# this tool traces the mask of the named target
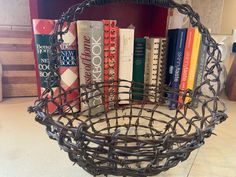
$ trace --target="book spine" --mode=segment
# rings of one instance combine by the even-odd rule
[[[150,60],[151,48],[150,39],[148,38],[146,38],[146,42],[145,55],[145,67],[144,76],[145,92],[145,99],[148,99],[147,94],[148,96],[149,83],[151,82],[149,82],[150,66]]]
[[[107,111],[114,108],[114,106],[117,101],[117,94],[118,90],[117,86],[118,74],[118,64],[119,66],[118,59],[118,52],[119,48],[118,44],[119,30],[117,26],[116,27],[117,21],[115,20],[103,20],[104,28],[104,84],[105,82],[104,89],[105,109]]]
[[[200,45],[201,46],[200,48],[199,55],[198,64],[195,82],[194,87],[195,88],[199,87],[201,85],[204,71],[206,62],[207,54],[207,47],[203,42],[204,38],[203,40],[203,37]]]
[[[194,37],[193,51],[192,52],[190,64],[189,69],[187,84],[187,89],[192,90],[194,89],[194,83],[196,74],[198,59],[199,52],[201,40],[201,35],[197,28]],[[192,100],[191,99],[190,97],[186,97],[185,102],[186,103]]]
[[[145,90],[144,96],[145,94],[144,99],[148,101],[149,100],[148,96],[149,90],[149,82],[150,66],[150,53],[151,49],[150,40],[147,36],[145,39],[146,39],[145,54],[145,62],[144,77],[144,86],[145,84],[144,88],[145,86],[144,92]]]
[[[202,38],[200,46],[199,56],[196,75],[194,86],[194,89],[200,89],[202,88],[198,86],[201,86],[203,75],[205,68],[206,61],[207,55],[207,47],[204,43],[204,41],[203,43],[204,38]],[[193,103],[196,108],[198,105],[198,104],[197,100],[193,100]]]
[[[164,86],[165,82],[166,64],[167,48],[167,42],[166,38],[160,38],[160,52],[159,57],[158,70],[157,87],[158,88],[157,92],[158,100],[157,98],[156,102],[163,103],[164,101],[163,96],[164,98]]]
[[[59,72],[61,77],[60,84],[63,89],[66,93],[66,97],[62,97],[62,104],[66,105],[70,105],[68,106],[64,106],[64,110],[66,110],[69,112],[78,112],[80,108],[80,104],[79,103],[76,99],[78,97],[79,93],[78,89],[77,89],[79,85],[78,63],[77,59],[78,53],[77,38],[76,23],[74,22],[70,24],[70,26],[68,32],[62,36],[64,41],[61,45],[61,55]],[[64,31],[67,27],[66,23],[63,30]]]
[[[149,95],[149,100],[152,102],[156,102],[158,94],[156,89],[157,87],[158,69],[159,58],[160,52],[160,39],[158,38],[151,38],[151,43],[150,64],[150,71],[149,78],[150,82]]]
[[[134,29],[119,29],[120,38],[119,39],[120,43],[119,48],[119,78],[121,79],[120,83],[119,92],[119,104],[128,104],[130,99],[132,98],[131,88],[131,84],[133,72],[133,61],[134,41]],[[126,80],[127,81],[122,81],[122,80]],[[129,82],[129,83],[127,82],[128,80]]]
[[[104,30],[103,23],[99,21],[92,21],[91,24],[92,28],[91,43],[91,63],[92,82],[95,83],[100,83],[104,82],[104,46],[103,48],[104,40]],[[90,101],[91,106],[94,107],[93,111],[92,115],[96,115],[96,114],[104,111],[104,100],[103,96],[104,92],[104,88],[102,84],[98,84],[98,89],[95,84],[94,86],[93,84],[93,88],[95,91],[92,92],[92,97]]]
[[[109,72],[111,82],[109,86],[109,109],[113,109],[118,103],[118,88],[119,70],[119,28],[117,27],[112,27],[111,30],[111,38],[110,51],[111,55],[110,62],[109,61],[110,66],[113,66]]]
[[[103,20],[104,28],[104,96],[105,108],[107,112],[109,109],[109,72],[110,68],[109,66],[110,50],[110,20]]]
[[[167,57],[166,74],[165,84],[167,87],[166,93],[165,97],[167,98],[166,100],[166,104],[169,105],[170,105],[171,96],[172,96],[170,91],[173,80],[174,69],[174,65],[175,53],[177,40],[178,30],[180,29],[172,29],[168,31],[168,52]]]
[[[91,50],[92,46],[91,41],[91,37],[92,31],[90,27],[90,22],[86,21],[77,21],[77,31],[78,41],[79,61],[79,70],[80,90],[80,94],[83,95],[80,99],[81,99],[81,112],[86,114],[89,107],[89,97],[91,97],[90,91],[91,89],[92,88],[87,86],[91,85],[92,80],[92,76],[91,69],[92,71],[91,54]]]
[[[104,89],[102,84],[98,84],[104,81],[104,51],[103,44],[104,38],[103,33],[104,35],[103,23],[98,21],[77,21],[78,38],[79,54],[79,63],[80,69],[79,67],[80,84],[81,88],[80,91],[82,96],[81,99],[81,112],[91,115],[96,115],[104,110],[103,100],[103,96]]]
[[[37,69],[39,74],[38,83],[38,87],[40,87],[40,94],[42,94],[48,86],[48,84],[47,77],[48,79],[50,73],[49,62],[48,52],[49,52],[51,48],[50,43],[50,38],[54,31],[55,21],[53,20],[37,19],[33,19],[33,30],[35,39],[35,43],[37,56],[37,62],[36,62],[38,65]],[[54,91],[54,96],[56,96],[59,92],[58,88],[59,84],[60,83],[54,82],[50,86]],[[48,106],[48,110],[50,114],[56,110],[56,105],[49,101]],[[48,92],[47,96],[50,98],[51,96]]]
[[[183,60],[185,44],[186,40],[186,29],[180,29],[178,32],[178,36],[176,50],[175,55],[174,68],[173,81],[171,87],[172,87],[174,91],[172,94],[172,98],[169,106],[171,110],[172,109],[176,109],[178,104],[179,87],[181,76]]]
[[[134,41],[134,50],[133,67],[133,83],[134,81],[132,93],[132,99],[137,100],[143,100],[144,86],[144,78],[145,60],[145,54],[146,40],[143,38],[136,38]]]
[[[187,89],[187,84],[189,68],[191,59],[192,52],[194,40],[195,33],[195,29],[193,28],[188,28],[187,32],[186,43],[184,52],[184,56],[182,69],[180,85],[180,93],[178,101],[181,104],[183,104],[182,93],[184,91]]]

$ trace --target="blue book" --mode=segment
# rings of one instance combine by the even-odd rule
[[[181,77],[183,61],[185,45],[187,32],[187,29],[178,29],[177,39],[175,51],[174,56],[174,61],[173,76],[171,84],[171,89],[172,87],[175,92],[173,93],[171,93],[171,100],[169,105],[170,109],[176,109],[178,104],[178,99],[179,95],[178,93]]]
[[[177,41],[178,29],[170,29],[172,30],[168,30],[168,50],[167,55],[166,70],[165,81],[165,85],[171,88],[172,84],[174,69],[174,63],[175,55],[176,45]],[[166,103],[168,105],[170,104],[171,94],[171,93],[166,92],[165,97],[167,98]]]

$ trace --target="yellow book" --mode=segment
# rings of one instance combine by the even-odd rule
[[[201,40],[201,34],[197,28],[195,28],[195,31],[193,45],[192,54],[191,56],[189,70],[187,82],[187,89],[193,90],[195,81],[195,77],[197,70],[198,57],[200,48]],[[191,98],[187,97],[185,100],[185,103],[189,102],[190,100],[191,102]]]

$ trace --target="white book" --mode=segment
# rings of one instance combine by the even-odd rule
[[[119,41],[119,79],[124,80],[132,81],[133,71],[133,62],[134,42],[134,29],[120,29],[119,32],[120,36]],[[129,99],[132,98],[131,85],[131,83],[121,81],[120,83],[119,92],[119,99],[122,100],[118,103],[123,104],[127,104],[129,103]]]

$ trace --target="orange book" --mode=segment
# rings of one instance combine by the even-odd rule
[[[193,46],[191,58],[189,68],[187,84],[187,89],[192,90],[194,89],[194,85],[196,76],[198,60],[199,53],[201,41],[201,34],[198,30],[197,28],[195,31]],[[191,99],[190,97],[186,97],[185,102],[186,103],[190,101],[191,101]]]
[[[191,58],[193,46],[194,40],[195,28],[188,28],[186,41],[184,53],[184,57],[183,62],[182,71],[180,85],[180,91],[183,91],[187,89],[187,83],[189,70]],[[182,96],[180,94],[178,102],[181,103],[183,103]]]

